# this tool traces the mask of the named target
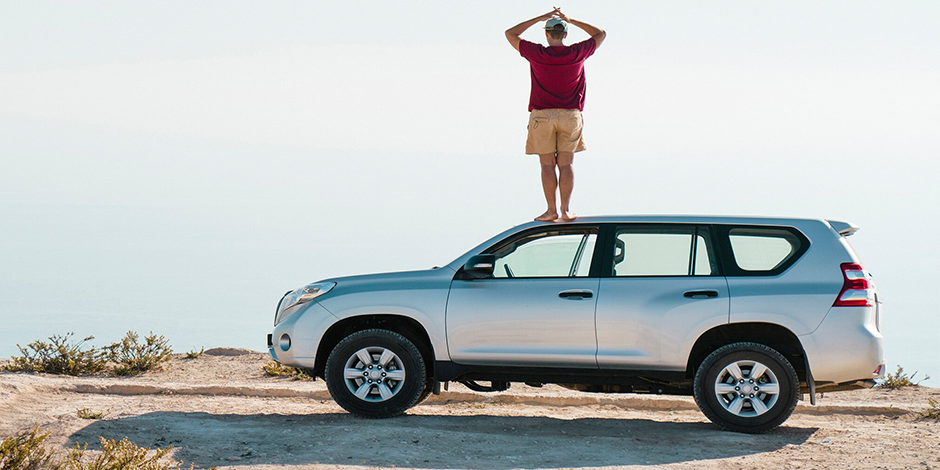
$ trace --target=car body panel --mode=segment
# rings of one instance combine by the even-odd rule
[[[685,370],[689,354],[697,338],[704,332],[716,326],[729,323],[729,299],[727,283],[723,276],[670,276],[666,277],[613,277],[601,279],[596,317],[597,345],[597,361],[600,368],[621,369],[639,368],[671,370]],[[686,298],[685,292],[715,290],[719,296],[707,298]]]
[[[454,280],[447,305],[447,336],[451,360],[457,364],[547,366],[587,368],[597,368],[594,318],[598,287],[598,278],[547,278]],[[590,298],[560,298],[559,292],[579,290],[592,292]]]
[[[327,279],[338,284],[318,301],[323,307],[339,319],[344,319],[361,315],[398,315],[413,319],[423,326],[429,337],[436,360],[448,360],[445,330],[444,316],[450,284],[455,272],[447,266],[428,270],[376,274]]]

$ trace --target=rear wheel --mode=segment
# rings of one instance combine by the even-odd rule
[[[727,430],[749,433],[759,433],[774,429],[788,419],[797,404],[799,389],[799,383],[795,370],[787,359],[774,349],[758,343],[733,343],[718,349],[708,356],[699,367],[694,380],[694,394],[696,402],[702,411],[713,423]]]
[[[351,413],[365,418],[385,418],[399,415],[417,403],[426,386],[426,374],[425,365],[420,352],[412,342],[398,333],[379,329],[370,329],[353,333],[339,342],[328,357],[324,374],[330,394],[338,404]]]

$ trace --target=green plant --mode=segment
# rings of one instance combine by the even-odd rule
[[[940,401],[936,400],[932,398],[928,398],[928,407],[921,415],[921,417],[927,419],[940,420]]]
[[[180,470],[182,462],[166,458],[173,447],[151,449],[137,446],[129,441],[126,437],[118,441],[99,437],[102,451],[92,458],[86,459],[85,454],[87,447],[78,445],[70,450],[64,461],[65,470]],[[193,469],[192,464],[188,469]]]
[[[12,363],[5,365],[4,370],[15,372],[20,371],[70,375],[74,376],[86,374],[92,374],[102,371],[106,366],[106,353],[93,347],[84,350],[85,343],[95,338],[91,335],[76,343],[70,340],[74,333],[70,332],[63,335],[54,335],[50,337],[48,342],[38,340],[29,344],[24,348],[18,344],[17,346],[23,356],[11,358]]]
[[[201,356],[204,352],[204,347],[197,352],[194,348],[191,350],[185,353],[187,359],[195,359]]]
[[[100,419],[104,417],[105,413],[103,412],[94,412],[86,408],[78,409],[76,413],[79,418],[86,419]]]
[[[294,380],[309,381],[315,380],[315,378],[307,373],[306,369],[297,368],[286,366],[274,361],[270,361],[261,367],[267,375],[279,377],[290,377]]]
[[[48,437],[50,433],[43,433],[37,428],[25,433],[9,437],[0,442],[0,470],[25,470],[56,469],[60,468],[53,452],[44,446],[43,441]]]
[[[145,337],[143,343],[139,342],[139,335],[130,330],[120,342],[114,343],[106,348],[108,359],[117,363],[112,372],[120,376],[136,375],[143,372],[159,368],[162,363],[171,359],[172,351],[165,337],[156,335],[151,332],[149,336]]]
[[[295,374],[292,379],[294,380],[305,381],[314,381],[315,377],[309,375],[303,370],[297,370],[296,376]]]
[[[924,380],[928,380],[931,377],[927,376],[915,383],[914,378],[917,374],[917,372],[909,376],[904,371],[902,367],[899,364],[897,370],[894,374],[887,374],[885,378],[879,383],[879,386],[888,389],[897,389],[905,387],[915,387],[919,386],[920,382]]]
[[[36,428],[31,431],[7,438],[0,442],[0,470],[182,470],[183,463],[168,457],[172,447],[151,449],[133,444],[126,437],[119,441],[100,437],[101,449],[93,455],[89,454],[87,445],[78,445],[59,455],[45,446],[44,441],[49,435]],[[191,465],[187,469],[192,470],[195,466]]]
[[[270,361],[261,367],[267,375],[272,376],[292,376],[298,372],[295,368],[286,366],[274,361]]]

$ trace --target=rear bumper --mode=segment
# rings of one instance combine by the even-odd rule
[[[876,378],[883,378],[885,373],[884,361],[883,337],[877,327],[873,307],[832,307],[819,327],[812,333],[799,337],[807,357],[818,390],[830,384],[837,387],[859,381],[861,385],[852,388],[862,388]]]

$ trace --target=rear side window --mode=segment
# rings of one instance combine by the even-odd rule
[[[777,274],[791,265],[807,248],[807,244],[802,238],[792,231],[780,228],[739,227],[728,230],[728,239],[730,243],[735,264],[744,275],[755,274]]]
[[[692,227],[653,227],[623,227],[618,230],[614,242],[613,275],[619,277],[648,276],[671,276],[712,275],[717,271],[708,241],[708,230]]]

